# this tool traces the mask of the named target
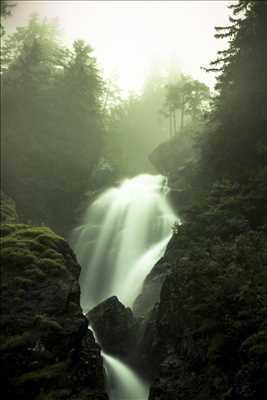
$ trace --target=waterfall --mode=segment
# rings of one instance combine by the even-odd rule
[[[112,295],[116,295],[123,304],[132,306],[133,302],[141,290],[143,281],[154,265],[163,254],[171,235],[173,225],[177,218],[168,203],[166,197],[168,187],[166,178],[160,175],[139,175],[133,178],[124,180],[118,187],[108,189],[95,200],[88,208],[83,219],[84,223],[74,230],[72,241],[79,261],[82,267],[80,278],[81,294],[81,306],[85,312]]]
[[[109,394],[109,400],[147,400],[149,392],[149,388],[146,382],[143,381],[138,375],[124,363],[112,356],[107,354],[101,349],[101,354],[103,359],[104,367],[107,377],[107,387]],[[87,328],[92,331],[96,342],[99,343],[97,336],[93,328],[90,326]]]
[[[102,352],[102,354],[107,373],[107,377],[109,393],[110,400],[147,400],[149,392],[148,385],[144,382],[127,366],[119,360],[113,357]]]
[[[83,224],[74,230],[72,239],[73,245],[82,269],[80,277],[81,297],[81,305],[85,313],[103,300],[113,295],[117,296],[124,305],[131,306],[141,290],[144,279],[164,252],[172,233],[172,227],[177,219],[166,198],[168,191],[167,179],[160,175],[149,175],[145,174],[129,179],[125,179],[119,186],[108,189],[97,198],[88,208],[83,219]],[[111,400],[146,400],[148,396],[148,385],[130,368],[117,358],[102,352],[106,372],[109,395]]]

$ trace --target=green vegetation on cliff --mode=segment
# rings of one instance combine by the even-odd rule
[[[3,397],[8,400],[39,399],[53,399],[79,400],[91,398],[100,400],[105,399],[103,370],[99,346],[95,343],[92,333],[88,331],[88,324],[80,307],[80,291],[78,281],[80,268],[72,251],[69,246],[63,239],[48,228],[42,227],[35,227],[23,224],[8,223],[0,225],[1,267],[1,311],[0,328],[1,388]],[[10,204],[15,205],[7,196],[2,196],[2,208],[9,210],[8,214],[9,220],[13,221],[16,215],[15,207],[10,208]]]
[[[36,15],[31,17],[28,25],[18,28],[13,34],[3,37],[1,47],[1,110],[3,117],[1,121],[1,162],[2,176],[1,183],[5,192],[15,199],[22,221],[40,225],[46,224],[65,236],[73,226],[76,216],[74,211],[85,193],[90,188],[90,177],[99,159],[103,145],[103,115],[101,107],[101,98],[103,91],[103,84],[91,47],[81,40],[75,41],[71,49],[67,49],[62,45],[57,24],[53,21],[42,20]]]
[[[230,40],[228,50],[220,52],[217,60],[212,63],[211,68],[219,73],[217,89],[218,93],[204,128],[196,138],[197,150],[193,159],[179,160],[174,151],[166,146],[154,155],[157,166],[169,174],[171,185],[177,191],[173,193],[174,202],[182,214],[183,226],[177,226],[173,238],[161,263],[168,262],[171,267],[162,287],[159,303],[150,315],[150,322],[143,340],[149,362],[161,365],[154,370],[157,377],[152,386],[149,400],[176,400],[179,393],[179,400],[262,400],[266,395],[267,385],[267,215],[266,78],[266,33],[267,2],[263,1],[245,1],[241,0],[231,6],[234,16],[230,18],[230,27],[217,28],[217,37],[226,37]]]

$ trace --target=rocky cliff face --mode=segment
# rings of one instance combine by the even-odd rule
[[[161,288],[159,301],[149,313],[142,344],[144,362],[153,367],[154,382],[151,387],[149,400],[248,400],[264,399],[267,389],[266,371],[267,359],[267,229],[264,220],[256,226],[253,217],[256,210],[248,208],[244,201],[244,194],[229,193],[229,185],[225,196],[226,187],[220,189],[220,198],[214,191],[208,207],[191,209],[190,221],[177,228],[177,234],[172,238],[172,243],[160,263],[163,268],[164,262],[169,267]],[[162,277],[162,269],[157,265],[153,273],[153,279]]]
[[[147,276],[144,281],[141,293],[136,299],[134,303],[133,308],[134,315],[140,318],[147,320],[148,314],[152,311],[155,304],[159,302],[160,298],[160,294],[162,286],[167,276],[171,273],[172,267],[172,260],[174,260],[176,256],[176,247],[175,236],[174,234],[167,246],[165,254],[154,266],[150,273]]]
[[[6,400],[26,399],[51,400],[63,399],[70,400],[102,400],[107,399],[104,386],[104,376],[100,349],[88,328],[87,320],[83,315],[79,304],[80,296],[78,281],[80,268],[72,251],[66,242],[47,228],[41,228],[12,223],[1,225],[1,263],[2,267],[1,294],[1,323],[0,352],[2,365],[1,372],[1,393]]]
[[[94,330],[101,345],[104,351],[111,354],[119,357],[131,363],[135,359],[137,344],[140,337],[141,328],[141,324],[134,316],[130,308],[126,307],[119,301],[117,297],[113,296],[102,302],[86,314],[90,324]]]

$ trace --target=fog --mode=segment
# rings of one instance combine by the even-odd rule
[[[124,93],[134,90],[138,90],[142,85],[147,75],[156,69],[162,72],[167,69],[184,72],[213,88],[216,78],[210,74],[206,74],[200,67],[207,66],[210,60],[214,59],[218,50],[225,47],[225,40],[218,41],[214,37],[214,26],[222,26],[228,23],[228,1],[64,1],[20,1],[14,9],[12,17],[7,20],[6,32],[13,32],[16,27],[27,23],[29,16],[34,13],[38,13],[41,17],[58,18],[62,31],[64,40],[69,46],[77,38],[85,39],[95,50],[95,56],[103,70],[105,78],[117,78],[117,83]]]
[[[242,0],[178,1],[41,1],[1,0],[0,14],[1,143],[1,168],[0,215],[2,280],[0,301],[2,306],[0,352],[5,365],[0,374],[5,400],[81,399],[148,400],[244,399],[251,400],[266,398],[267,332],[266,318],[267,302],[267,162],[266,107],[267,1]]]

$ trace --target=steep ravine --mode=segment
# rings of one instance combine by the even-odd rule
[[[134,365],[151,383],[149,400],[263,400],[267,390],[266,370],[267,360],[267,292],[266,288],[267,276],[267,239],[266,218],[255,220],[255,209],[246,206],[253,203],[256,188],[241,188],[227,182],[220,185],[215,185],[202,204],[190,205],[183,225],[177,226],[163,256],[155,265],[145,279],[142,290],[133,305],[134,316],[113,297],[98,305],[89,316],[100,334],[104,347],[116,357],[127,358],[127,348],[133,350],[139,360],[134,359]],[[267,202],[262,202],[265,211]],[[137,339],[132,333],[137,333]],[[264,195],[266,200],[266,189]]]
[[[163,255],[172,233],[173,226],[178,220],[167,200],[168,188],[165,176],[144,174],[128,179],[100,194],[93,203],[89,205],[80,226],[75,229],[72,236],[72,244],[82,268],[80,279],[81,291],[81,305],[90,322],[104,351],[103,355],[108,376],[116,376],[109,390],[112,400],[147,400],[148,384],[147,380],[151,377],[140,364],[140,345],[145,326],[145,319],[133,317],[131,309],[141,292],[144,280],[155,264]]]
[[[133,397],[134,392],[142,393],[142,400],[262,400],[267,392],[266,372],[267,358],[267,251],[267,239],[266,218],[255,220],[255,210],[247,207],[245,201],[252,204],[254,190],[240,192],[240,188],[226,184],[214,187],[204,203],[190,208],[183,225],[175,224],[175,231],[165,250],[161,247],[163,239],[167,241],[170,231],[151,229],[157,219],[154,214],[145,222],[150,240],[152,232],[160,233],[155,243],[138,247],[147,251],[135,262],[131,261],[132,268],[137,270],[134,293],[139,294],[132,303],[131,285],[122,287],[122,294],[127,297],[127,289],[132,310],[112,293],[112,288],[101,294],[104,301],[91,308],[87,316],[101,342],[106,371],[104,372],[101,350],[88,326],[88,322],[80,306],[79,277],[87,276],[86,270],[80,275],[80,268],[72,251],[66,241],[47,228],[18,224],[13,201],[5,197],[1,211],[1,252],[2,264],[1,319],[1,340],[0,344],[2,393],[5,399],[65,400],[108,400],[107,389],[111,400],[141,400]],[[117,209],[120,217],[118,237],[111,231],[110,239],[120,251],[120,241],[133,225],[124,230],[122,218],[134,210],[134,218],[126,219],[134,222],[143,230],[145,221],[137,218],[139,206],[143,206],[142,201],[132,209],[131,198],[122,190],[123,198]],[[119,263],[120,270],[116,272],[122,283],[128,282],[129,264]],[[88,240],[93,249],[91,232],[89,224],[80,229],[81,238]],[[112,275],[119,265],[100,261],[102,268],[113,266],[109,271]],[[114,247],[107,246],[103,261],[108,261],[110,255],[114,256]],[[161,196],[160,186],[156,185],[152,191],[152,199],[157,201],[162,197],[155,196],[154,189]],[[99,283],[107,270],[100,269]],[[150,382],[150,394],[146,394],[147,382]],[[115,213],[113,222],[119,222]],[[113,288],[120,287],[116,281]],[[115,191],[116,197],[122,193]],[[83,299],[89,298],[85,292]]]

